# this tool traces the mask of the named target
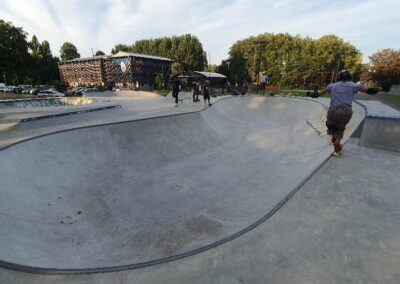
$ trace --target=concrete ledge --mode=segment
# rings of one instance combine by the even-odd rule
[[[375,101],[369,100],[371,101],[363,100],[358,100],[355,102],[359,103],[364,106],[367,112],[367,117],[372,118],[384,119],[393,120],[400,120],[400,111],[397,110],[387,105],[382,103],[379,101]]]
[[[4,100],[0,101],[0,109],[21,108],[49,107],[54,106],[61,106],[80,105],[91,104],[97,101],[93,98],[81,97],[74,98],[66,97],[60,97],[58,98],[42,98],[22,99]]]
[[[378,101],[372,101],[358,100],[357,102],[364,106],[367,112],[367,116],[363,124],[363,127],[360,136],[360,146],[375,148],[379,149],[400,152],[400,111],[397,110]]]
[[[79,114],[91,112],[104,110],[117,108],[121,108],[121,105],[114,105],[110,106],[100,107],[88,109],[75,111],[69,112],[59,113],[41,116],[24,118],[24,119],[21,120],[22,123],[27,122],[33,121],[50,118],[65,116],[77,114]]]
[[[20,123],[21,122],[13,122],[11,123],[0,123],[0,133],[9,131],[18,127]]]

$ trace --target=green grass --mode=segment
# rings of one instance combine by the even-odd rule
[[[393,100],[400,100],[400,96],[399,95],[387,94],[380,94],[380,97],[381,95],[384,99],[385,98]]]
[[[304,90],[295,89],[291,90],[287,90],[275,91],[273,93],[277,95],[287,95],[296,96],[305,97],[308,90]],[[391,94],[384,93],[380,93],[378,96],[385,99],[398,100],[400,100],[400,96]],[[323,97],[329,98],[331,96],[327,93],[322,96]],[[263,93],[267,95],[271,93],[272,92],[269,92],[266,91]]]
[[[306,90],[292,89],[294,90],[290,90],[272,91],[274,92],[269,91],[265,91],[264,94],[269,95],[267,94],[273,93],[277,95],[288,95],[293,96],[306,97],[306,93],[310,90]],[[330,97],[328,93],[327,93],[322,96],[323,97]]]

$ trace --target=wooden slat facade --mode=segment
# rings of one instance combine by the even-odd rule
[[[140,84],[152,84],[158,74],[161,74],[166,81],[169,76],[171,71],[172,60],[153,58],[149,56],[144,57],[128,55],[120,56],[117,55],[111,56],[105,56],[70,60],[59,63],[59,69],[61,80],[69,86],[99,86],[134,85],[137,81]]]

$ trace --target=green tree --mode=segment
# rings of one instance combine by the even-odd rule
[[[187,35],[149,39],[137,40],[133,45],[120,44],[116,45],[110,53],[114,54],[120,51],[130,52],[166,57],[171,59],[178,63],[182,70],[195,70],[202,71],[207,64],[206,56],[201,43],[195,36],[188,34]]]
[[[120,51],[129,52],[133,52],[132,47],[124,44],[118,44],[111,50],[111,54],[115,54],[119,52]]]
[[[24,83],[35,84],[49,83],[59,78],[58,68],[57,64],[58,58],[52,56],[50,45],[46,40],[40,43],[37,37],[33,34],[31,41],[27,42],[26,37],[26,33],[22,28],[18,28],[12,25],[11,23],[0,20],[0,77],[6,78],[8,84],[13,84],[15,85]]]
[[[45,40],[40,45],[39,51],[40,57],[40,65],[41,79],[41,83],[51,83],[56,80],[59,80],[58,63],[59,59],[57,57],[53,57],[50,47],[49,43]]]
[[[31,40],[28,44],[29,48],[31,52],[31,55],[36,57],[39,56],[40,43],[37,38],[36,35],[33,35]]]
[[[171,71],[171,77],[172,77],[181,72],[184,71],[184,70],[181,64],[177,62],[175,62],[172,64]]]
[[[77,49],[72,43],[68,42],[64,42],[64,43],[61,47],[60,52],[60,56],[62,61],[71,60],[71,59],[80,58],[80,54],[78,53]]]
[[[30,55],[31,55],[30,62],[30,70],[28,78],[28,81],[33,84],[44,84],[42,83],[50,84],[55,80],[59,80],[58,64],[58,58],[53,56],[50,48],[50,44],[45,40],[41,43],[34,35],[29,43]]]
[[[95,53],[95,56],[102,56],[106,54],[102,51],[100,50],[99,50]]]
[[[225,63],[229,61],[229,80],[232,82],[237,82],[241,83],[250,79],[253,75],[259,76],[263,71],[268,74],[272,84],[296,87],[307,87],[314,84],[324,85],[334,80],[338,70],[345,68],[351,69],[357,78],[361,69],[361,53],[352,45],[333,35],[324,36],[316,40],[307,37],[303,39],[300,35],[295,36],[285,33],[276,34],[266,33],[257,36],[253,36],[238,41],[231,46],[229,53],[229,57]]]
[[[217,72],[218,66],[219,65],[213,64],[209,65],[207,65],[205,69],[204,70],[204,71],[213,72]]]
[[[384,49],[379,51],[378,51],[369,57],[370,62],[368,65],[368,69],[369,77],[383,87],[389,87],[395,84],[400,84],[400,50],[390,49]]]
[[[7,84],[17,84],[22,83],[24,79],[28,74],[30,57],[28,51],[28,44],[26,40],[26,32],[20,27],[16,27],[11,23],[0,20],[0,77],[2,82],[5,76]]]

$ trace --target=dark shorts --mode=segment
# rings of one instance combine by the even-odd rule
[[[342,139],[346,125],[347,125],[351,118],[353,113],[351,106],[343,105],[342,106],[332,107],[329,108],[327,115],[327,120],[326,124],[328,128],[328,132],[327,130],[328,135],[331,135],[336,138]]]

